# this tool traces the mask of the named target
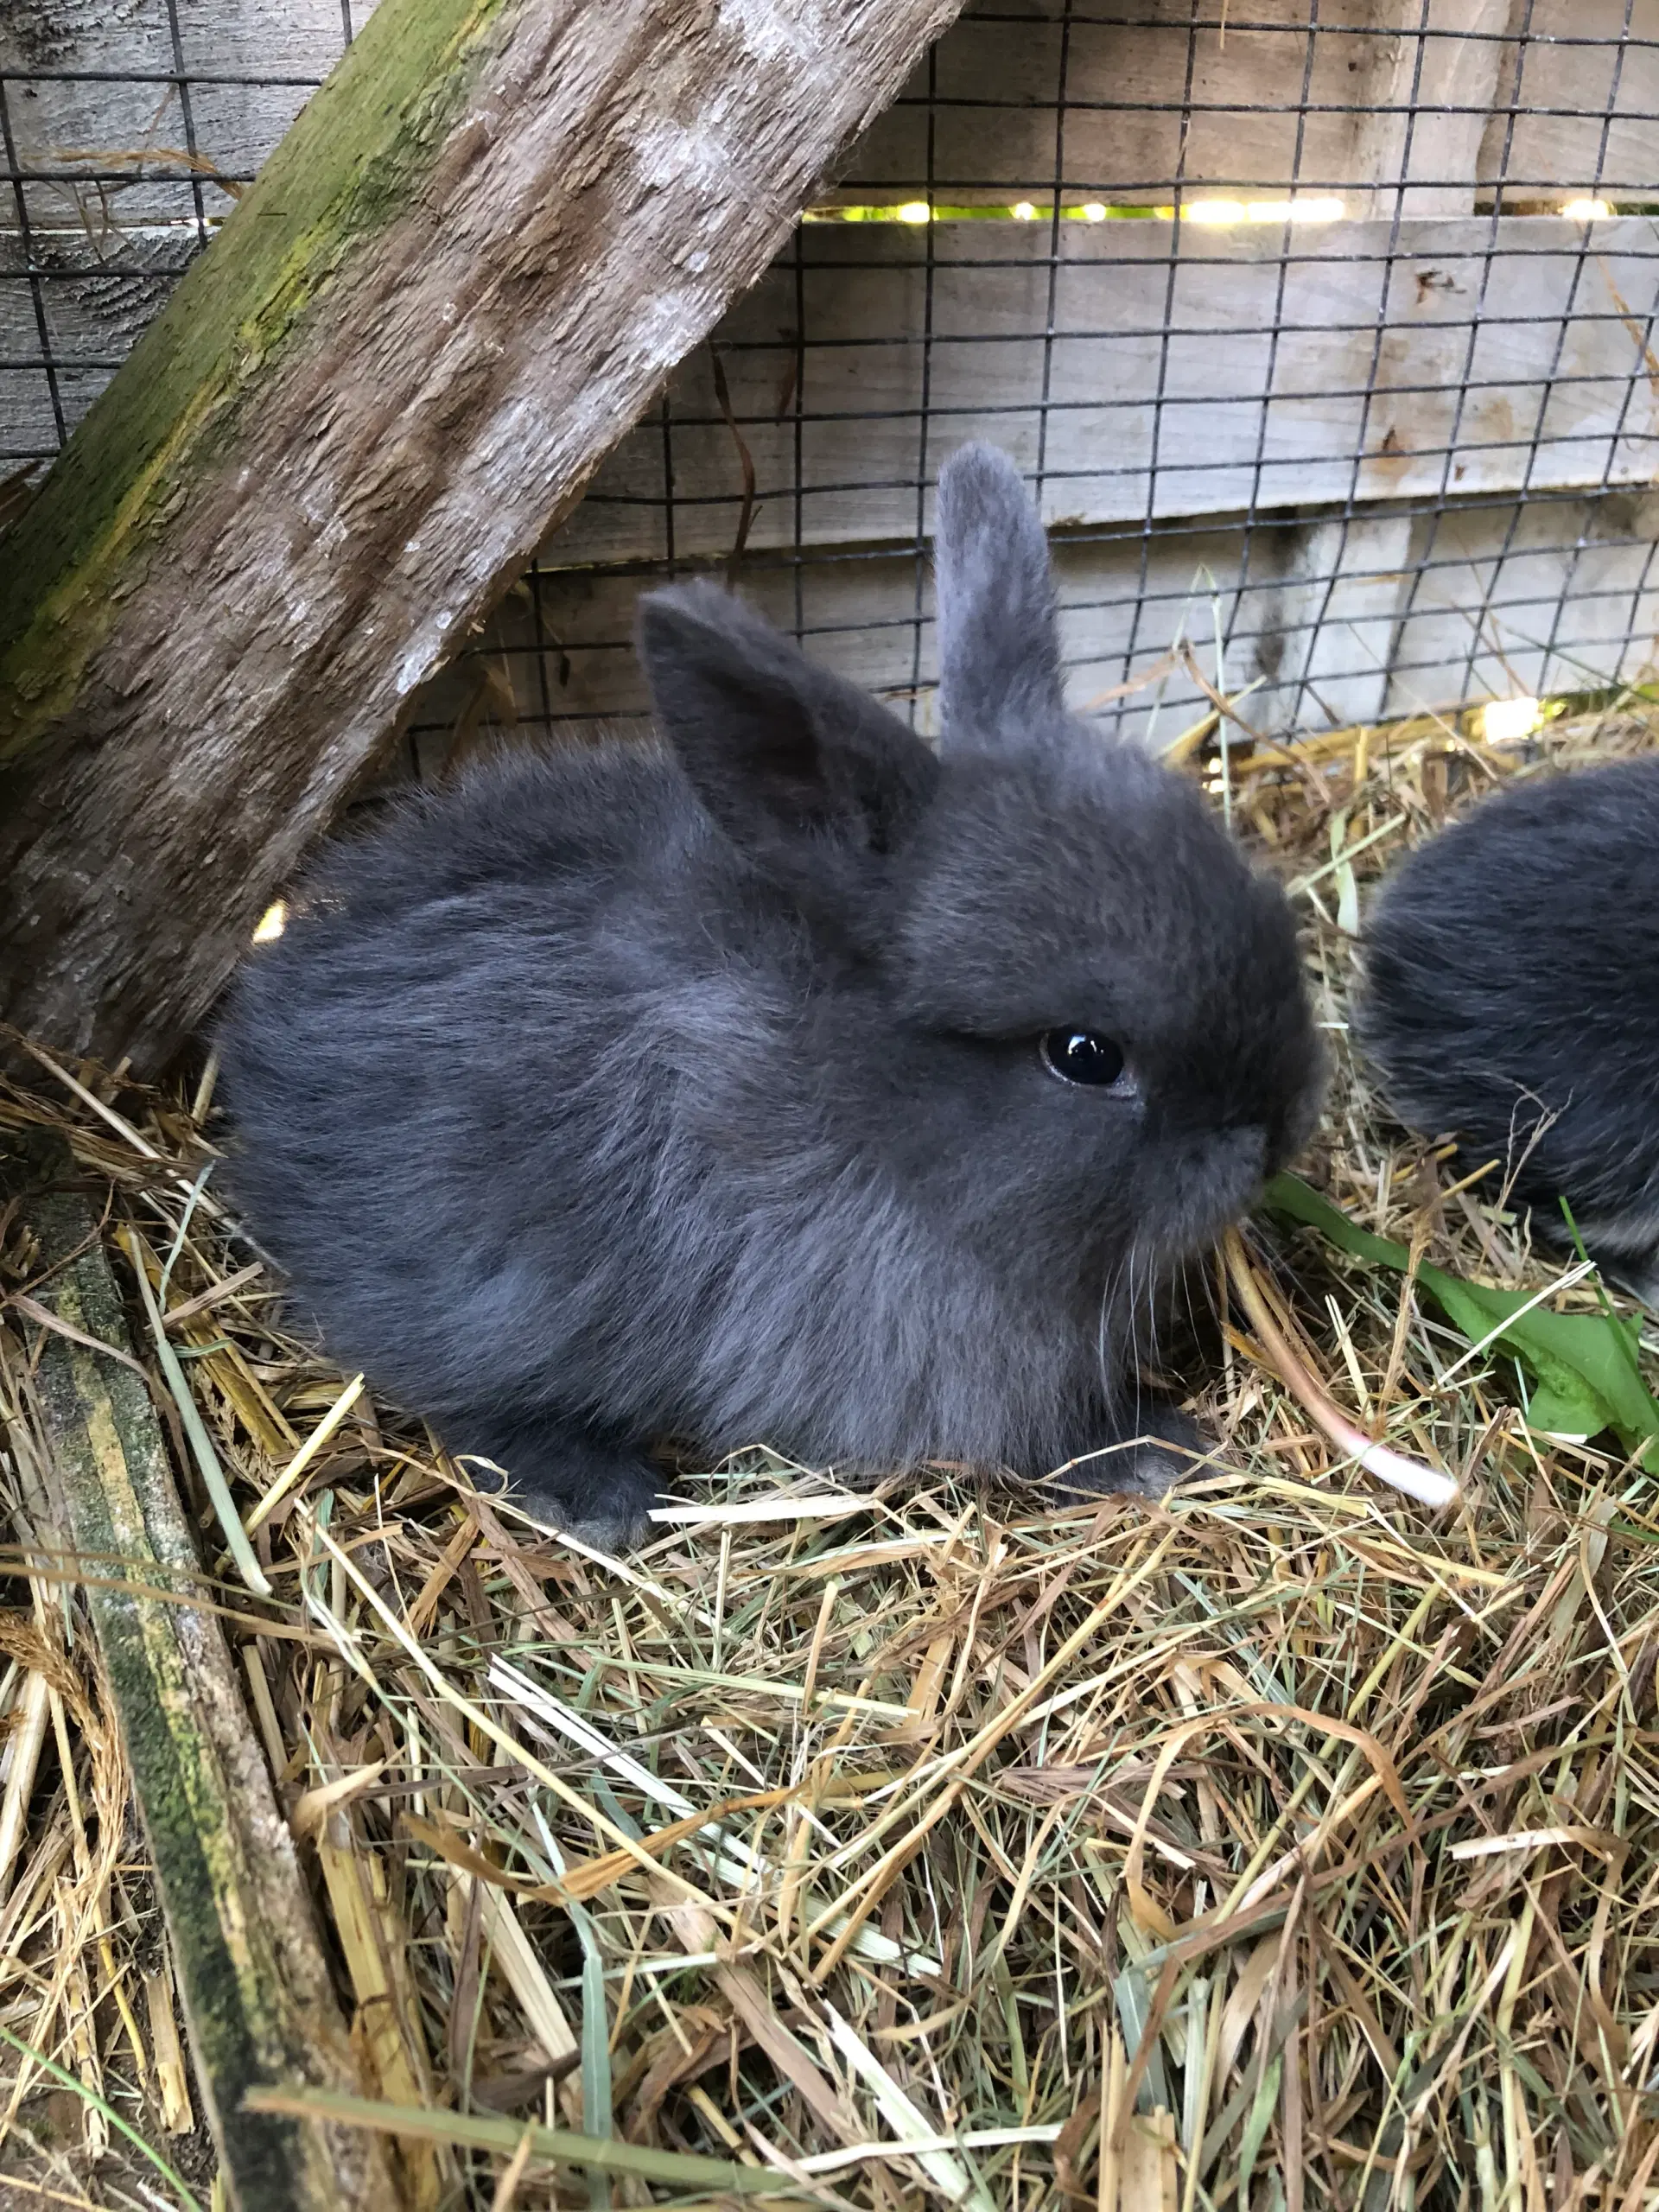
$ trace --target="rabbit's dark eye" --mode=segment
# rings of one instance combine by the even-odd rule
[[[1038,1047],[1044,1064],[1053,1075],[1069,1083],[1082,1086],[1109,1087],[1121,1082],[1125,1075],[1125,1058],[1118,1044],[1101,1033],[1080,1028],[1058,1027],[1044,1033]]]

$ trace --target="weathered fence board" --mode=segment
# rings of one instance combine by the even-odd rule
[[[1045,342],[1049,277],[1046,226],[941,223],[925,236],[896,226],[808,226],[798,240],[810,343],[798,365],[795,271],[779,266],[725,319],[718,335],[728,396],[759,480],[751,546],[824,545],[912,537],[932,521],[915,487],[958,442],[988,435],[1044,478],[1041,503],[1051,524],[1097,523],[1318,504],[1649,481],[1659,460],[1659,408],[1643,350],[1659,290],[1659,241],[1645,218],[1585,226],[1565,219],[1471,218],[1337,224],[1294,232],[1184,230],[1176,262],[1167,224],[1071,225],[1062,231],[1051,345]],[[671,467],[676,556],[716,557],[734,546],[742,507],[743,465],[704,351],[676,374],[668,423],[645,422],[610,457],[544,557],[561,564],[664,556],[666,472]],[[797,366],[801,373],[800,481],[795,480]]]
[[[1651,191],[1653,131],[1659,111],[1659,0],[1326,0],[1313,26],[1306,0],[1252,0],[1247,10],[1173,0],[1118,0],[1071,15],[1063,0],[990,1],[964,19],[862,140],[843,180],[849,194],[925,188],[931,174],[925,101],[935,87],[931,179],[944,199],[1042,188],[1061,165],[1071,184],[1131,202],[1165,200],[1178,175],[1188,188],[1321,188],[1365,194],[1380,177],[1411,186],[1402,213],[1446,213],[1433,189],[1477,175],[1488,188],[1507,169],[1514,197],[1606,189],[1613,198]],[[92,10],[67,0],[38,0],[0,20],[0,68],[108,72],[103,82],[33,79],[13,100],[14,137],[26,163],[46,168],[67,147],[118,152],[185,144],[186,124],[177,90],[118,79],[176,67],[163,10]],[[338,0],[197,0],[177,10],[186,71],[267,81],[190,86],[191,125],[200,157],[232,177],[252,173],[338,56],[344,34]],[[147,205],[177,213],[179,183],[119,186],[112,203],[126,220]],[[29,201],[35,220],[59,220],[86,193],[35,185]],[[1064,43],[1065,96],[1063,138],[1056,101]],[[1180,130],[1192,52],[1190,128]],[[359,29],[373,1],[350,0]]]
[[[522,713],[538,721],[637,711],[641,702],[626,639],[645,563],[723,560],[741,531],[745,449],[757,473],[745,588],[849,674],[897,693],[931,682],[931,631],[916,626],[913,544],[931,525],[929,484],[944,452],[988,435],[1036,472],[1050,523],[1108,537],[1060,550],[1074,695],[1084,702],[1158,659],[1187,611],[1189,632],[1227,629],[1229,682],[1262,680],[1249,712],[1264,729],[1636,672],[1627,635],[1655,620],[1644,544],[1659,406],[1645,349],[1659,289],[1659,235],[1644,218],[1596,225],[1478,213],[1504,178],[1506,206],[1529,209],[1585,194],[1647,198],[1659,105],[1659,0],[1325,0],[1312,29],[1305,0],[1192,9],[1189,0],[980,0],[862,137],[835,197],[1005,202],[1015,195],[1161,206],[1173,194],[1337,193],[1351,219],[1328,226],[1181,226],[1161,221],[1063,224],[1051,298],[1051,222],[810,226],[718,327],[725,402],[702,348],[677,372],[669,404],[626,438],[542,551],[542,654],[524,600],[493,625]],[[35,262],[60,372],[0,372],[0,454],[38,451],[88,405],[194,241],[196,206],[222,210],[226,196],[178,173],[152,186],[35,188]],[[342,37],[335,0],[183,0],[187,66],[215,73],[322,73]],[[180,96],[162,86],[141,118],[127,87],[32,86],[22,143],[41,162],[77,134],[92,157],[141,124],[145,146],[181,143]],[[193,86],[194,145],[228,176],[257,166],[304,87]],[[75,0],[37,0],[60,67],[130,66],[143,41]],[[0,282],[0,360],[25,360],[36,344],[29,287]],[[417,709],[429,760],[477,676],[467,662]],[[1165,735],[1203,709],[1203,695],[1179,673],[1164,679],[1155,726]],[[1123,706],[1130,726],[1149,724],[1148,694]],[[144,54],[171,67],[150,17]],[[152,189],[154,222],[125,227]]]
[[[1659,113],[1659,0],[1635,0],[1625,36],[1624,0],[1349,0],[1325,10],[1310,31],[1305,0],[1256,0],[1223,30],[1220,10],[1206,10],[1194,30],[1188,0],[1125,0],[1064,25],[1062,0],[1015,12],[1000,0],[982,14],[965,16],[895,105],[865,133],[838,197],[891,197],[927,188],[929,66],[939,103],[932,118],[931,186],[947,203],[1044,191],[1060,168],[1071,200],[1095,190],[1116,205],[1166,202],[1179,175],[1187,190],[1337,192],[1353,217],[1464,213],[1507,167],[1511,202],[1586,194],[1649,197]],[[109,313],[113,281],[99,271],[162,250],[143,232],[176,230],[175,257],[232,205],[211,173],[246,178],[258,168],[339,53],[343,34],[337,0],[200,0],[180,14],[186,67],[213,75],[291,79],[289,82],[194,83],[187,97],[168,84],[33,79],[12,86],[9,111],[20,162],[65,173],[23,189],[48,310],[83,319],[101,338],[96,358],[118,360],[133,340],[132,319]],[[162,11],[107,12],[47,0],[0,25],[0,67],[163,73],[175,67]],[[50,451],[55,418],[43,372],[0,367],[0,457]],[[31,288],[21,283],[15,208],[0,209],[0,362],[22,364],[39,351]],[[76,372],[62,404],[73,426],[110,371]],[[195,173],[161,157],[189,137],[201,166]],[[1192,52],[1190,129],[1181,139],[1189,33]],[[1065,41],[1064,130],[1055,102]]]
[[[1652,682],[1656,671],[1654,641],[1659,634],[1659,495],[1639,490],[1610,493],[1590,501],[1462,510],[1454,505],[1414,523],[1384,712],[1402,714],[1471,698],[1593,690],[1615,682]],[[1430,563],[1414,592],[1409,583],[1409,563]]]
[[[1060,0],[1016,8],[990,0],[965,17],[864,140],[844,181],[849,198],[933,188],[942,200],[997,198],[1043,187],[1061,169],[1071,189],[1129,204],[1165,201],[1178,175],[1188,189],[1322,190],[1356,195],[1352,213],[1393,212],[1395,182],[1409,184],[1402,213],[1446,213],[1466,176],[1491,181],[1506,168],[1519,198],[1589,192],[1599,182],[1612,198],[1651,195],[1655,119],[1659,114],[1659,0],[1633,0],[1626,35],[1624,0],[1325,0],[1314,25],[1306,0],[1251,0],[1243,7],[1176,0],[1120,0],[1073,12]],[[1521,110],[1507,165],[1503,161],[1510,101]],[[1388,208],[1364,202],[1380,177],[1387,181]],[[1618,81],[1605,156],[1600,123]],[[1065,54],[1064,124],[1056,101]]]
[[[1656,193],[1656,143],[1659,141],[1659,0],[1510,0],[1510,38],[1503,47],[1492,111],[1483,134],[1478,173],[1482,188],[1491,193],[1502,180],[1506,201],[1546,199],[1562,194],[1593,194],[1651,201]]]
[[[1393,35],[1347,42],[1364,48],[1362,57],[1349,56],[1349,81],[1362,89],[1368,108],[1358,116],[1340,156],[1348,164],[1338,185],[1352,216],[1414,217],[1464,213],[1472,208],[1478,155],[1507,48],[1500,41],[1512,11],[1513,0],[1383,0],[1370,11],[1374,21],[1386,22]],[[1339,85],[1343,70],[1328,73]]]
[[[122,236],[118,246],[81,230],[31,234],[28,279],[22,238],[15,232],[0,231],[0,469],[53,452],[58,444],[60,416],[66,433],[82,419],[172,291],[197,249],[194,226],[151,226]],[[40,321],[44,321],[51,367],[41,361]]]
[[[177,54],[166,8],[90,8],[79,0],[33,0],[30,6],[0,10],[0,86],[13,157],[29,180],[0,207],[0,468],[51,453],[90,407],[171,291],[207,233],[232,212],[235,194],[219,182],[253,177],[341,54],[346,35],[341,0],[176,0]],[[346,0],[354,29],[366,22],[375,0]],[[194,81],[167,81],[181,67]]]
[[[1239,711],[1263,732],[1357,722],[1516,692],[1585,689],[1643,676],[1649,657],[1627,640],[1659,629],[1659,493],[1620,491],[1586,499],[1452,505],[1437,518],[1386,508],[1351,518],[1258,520],[1248,532],[1241,518],[1090,542],[1056,541],[1063,642],[1071,702],[1160,742],[1205,713],[1209,700],[1179,669],[1117,702],[1105,696],[1127,679],[1145,677],[1184,637],[1213,681],[1217,626],[1227,642],[1223,671],[1230,688],[1255,687]],[[498,719],[510,695],[526,723],[582,731],[603,718],[643,715],[646,700],[629,642],[640,575],[626,571],[547,571],[512,598],[491,626],[489,652],[464,658],[423,699],[416,737],[422,773],[439,772],[459,721],[477,717],[486,662]],[[918,721],[929,728],[935,668],[931,591],[924,571],[918,638],[915,559],[899,550],[779,565],[758,559],[741,576],[743,593],[785,629],[798,629],[814,658],[900,702],[918,686]]]
[[[22,170],[48,173],[23,186],[23,213],[35,231],[88,227],[110,235],[147,220],[223,217],[234,202],[212,179],[249,180],[275,149],[308,96],[338,60],[346,41],[340,0],[177,0],[177,53],[166,7],[95,8],[70,0],[37,0],[0,15],[0,72],[14,72],[6,102],[13,149]],[[373,0],[349,0],[354,27],[360,29],[372,11]],[[194,153],[196,166],[168,156]],[[16,207],[4,211],[8,227],[18,220]]]

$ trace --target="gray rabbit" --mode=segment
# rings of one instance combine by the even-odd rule
[[[1388,879],[1364,935],[1366,986],[1357,1031],[1400,1118],[1427,1135],[1459,1134],[1472,1160],[1493,1157],[1544,1239],[1560,1245],[1570,1237],[1559,1200],[1566,1197],[1586,1248],[1649,1303],[1659,1309],[1659,756],[1526,781],[1482,802],[1467,817],[1414,850]]]
[[[330,853],[296,895],[287,934],[245,963],[221,1028],[226,1095],[239,1131],[233,1184],[249,1222],[339,1355],[436,1424],[452,1448],[495,1460],[546,1516],[607,1544],[637,1536],[664,1479],[648,1447],[677,1439],[709,1455],[760,1441],[855,1478],[939,1459],[1100,1489],[1167,1487],[1197,1434],[1174,1408],[1141,1398],[1134,1351],[1152,1290],[1236,1215],[1311,1129],[1323,1075],[1285,899],[1246,862],[1190,783],[1065,711],[1046,537],[1012,464],[981,446],[959,452],[940,478],[937,550],[943,738],[938,755],[881,704],[811,663],[735,599],[703,584],[658,591],[642,602],[639,643],[661,734],[502,760]]]

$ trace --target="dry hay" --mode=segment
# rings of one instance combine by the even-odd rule
[[[1630,2208],[1659,2200],[1659,1844],[1652,1484],[1616,1450],[1552,1444],[1522,1427],[1513,1362],[1470,1347],[1396,1273],[1348,1261],[1316,1233],[1262,1224],[1255,1242],[1338,1402],[1461,1478],[1461,1503],[1437,1516],[1339,1465],[1230,1319],[1200,1408],[1224,1440],[1226,1467],[1154,1510],[1115,1500],[1065,1513],[933,1484],[804,1514],[788,1501],[833,1487],[761,1456],[684,1488],[703,1511],[623,1564],[585,1554],[476,1498],[418,1423],[359,1396],[263,1520],[255,1540],[293,1634],[242,1642],[263,1740],[304,1851],[376,2095],[494,2125],[499,2149],[409,2139],[400,2154],[411,2204],[525,2208],[602,2202],[606,2184],[540,2158],[527,2119],[771,2171],[778,2199],[863,2207],[1339,2207]],[[208,2161],[175,2052],[167,1964],[83,1621],[54,1587],[10,1584],[10,1796],[0,1791],[0,2025],[8,2037],[0,2159],[22,2203],[175,2202],[92,2099],[127,2121],[207,2203]],[[1363,882],[1468,792],[1551,760],[1652,747],[1659,718],[1629,702],[1500,748],[1440,719],[1209,760],[1205,772],[1300,887],[1320,1013],[1338,1048],[1339,1084],[1311,1175],[1354,1219],[1471,1280],[1540,1289],[1566,1271],[1534,1260],[1522,1224],[1459,1183],[1471,1163],[1400,1136],[1343,1052],[1350,928]],[[191,1388],[245,1510],[267,1496],[351,1382],[283,1328],[277,1294],[206,1195],[181,1234],[181,1188],[209,1154],[184,1097],[143,1093],[78,1071],[160,1159],[56,1083],[0,1106],[0,1126],[55,1120],[149,1254],[179,1250],[166,1291]],[[28,1452],[38,1319],[16,1302],[0,1319],[11,1485]],[[29,1249],[11,1221],[9,1288],[29,1289]],[[641,2177],[619,2174],[611,2202],[654,2201]],[[1554,1302],[1595,1312],[1597,1287],[1580,1281]],[[717,1838],[673,1824],[720,1803]]]

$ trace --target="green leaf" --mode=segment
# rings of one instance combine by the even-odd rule
[[[1531,1394],[1527,1408],[1527,1424],[1534,1430],[1553,1435],[1583,1438],[1596,1433],[1596,1422],[1604,1415],[1600,1401],[1586,1385],[1563,1391],[1541,1382]]]
[[[700,2155],[663,2151],[617,2138],[596,2138],[524,2122],[516,2118],[401,2106],[308,2087],[284,2088],[255,2086],[244,2097],[245,2110],[285,2113],[512,2157],[527,2133],[537,2158],[628,2175],[689,2193],[765,2196],[779,2201],[798,2202],[802,2187],[771,2168],[734,2164]]]
[[[582,1906],[572,1898],[565,1907],[578,1935],[582,1955],[582,1995],[581,2028],[581,2074],[583,2129],[588,2138],[605,2139],[612,2134],[613,2082],[609,2042],[610,2023],[606,1997],[604,1955],[593,1919]],[[589,2212],[607,2212],[612,2201],[607,2171],[594,2166],[588,2172]],[[543,1827],[543,1834],[556,1872],[562,1877],[566,1870],[564,1856]]]
[[[1317,1228],[1332,1242],[1359,1259],[1403,1272],[1410,1261],[1408,1248],[1358,1228],[1326,1198],[1299,1178],[1282,1172],[1269,1180],[1263,1195],[1267,1209]]]
[[[1521,1362],[1537,1386],[1529,1414],[1529,1426],[1538,1430],[1591,1435],[1611,1429],[1648,1472],[1659,1473],[1659,1406],[1642,1378],[1637,1358],[1640,1322],[1611,1313],[1558,1314],[1532,1302],[1533,1294],[1476,1284],[1427,1263],[1420,1268],[1417,1280],[1471,1345],[1501,1346]],[[1283,1173],[1271,1179],[1264,1197],[1268,1210],[1314,1228],[1338,1248],[1370,1264],[1403,1273],[1410,1262],[1407,1247],[1361,1230],[1325,1198],[1299,1179]]]
[[[611,2135],[612,2084],[603,1956],[590,1916],[573,1900],[568,1908],[578,1931],[583,1954],[581,2061],[583,2132],[593,2138]],[[604,2212],[611,2202],[608,2175],[597,2168],[588,2171],[589,2204],[594,2212]]]

